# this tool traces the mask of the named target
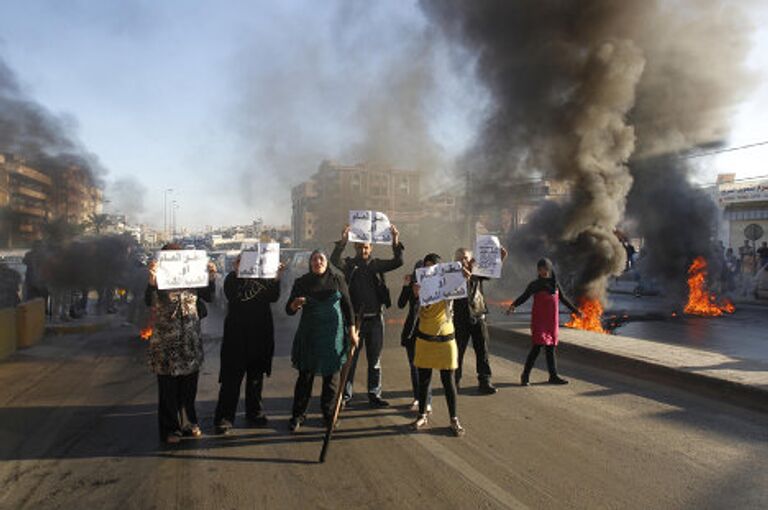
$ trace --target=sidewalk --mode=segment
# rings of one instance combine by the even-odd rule
[[[734,404],[768,413],[768,360],[746,359],[726,354],[678,345],[674,345],[638,338],[615,335],[605,335],[561,327],[559,352],[564,357],[628,375],[675,386],[710,397],[724,399]],[[511,322],[490,324],[492,338],[496,341],[502,341],[527,350],[530,345],[530,330],[519,323]]]
[[[127,321],[122,314],[117,313],[115,314],[89,315],[68,321],[51,321],[46,318],[45,335],[59,335],[78,334],[93,333],[107,329],[115,325],[119,325]]]
[[[622,295],[634,295],[637,284],[634,280],[616,279],[610,283],[608,290],[609,297],[611,294]],[[764,306],[768,306],[768,299],[758,299],[751,295],[744,295],[741,294],[729,296],[735,305],[744,304],[751,304]]]

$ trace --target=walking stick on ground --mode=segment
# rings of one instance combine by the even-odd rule
[[[341,371],[338,390],[335,398],[332,418],[327,426],[319,459],[320,464],[324,462],[326,457],[331,438],[340,413],[344,390],[347,379],[356,348],[353,344],[350,344],[349,355],[347,360],[343,366]],[[361,317],[357,317],[355,326],[358,332],[360,327]]]

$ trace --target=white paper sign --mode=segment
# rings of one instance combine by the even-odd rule
[[[279,243],[257,243],[252,250],[242,251],[238,274],[238,278],[259,278],[272,279],[277,277],[278,270],[280,262],[280,247]]]
[[[206,287],[209,283],[209,277],[207,269],[208,259],[206,251],[202,250],[160,250],[156,256],[158,262],[157,271],[157,284],[159,290]]]
[[[475,260],[475,264],[472,271],[474,275],[491,278],[500,278],[502,269],[501,247],[500,242],[497,236],[489,235],[477,235],[474,256]]]
[[[378,244],[392,244],[391,224],[388,218],[384,213],[376,211],[358,210],[354,210],[349,212],[349,223],[350,227],[349,236],[349,241]]]
[[[430,305],[445,300],[453,300],[467,297],[467,286],[460,262],[452,262],[438,264],[428,267],[416,269],[416,275],[417,281],[420,286],[419,297],[421,306]]]

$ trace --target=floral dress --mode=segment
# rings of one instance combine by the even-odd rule
[[[151,305],[154,318],[153,332],[149,340],[148,354],[148,362],[151,369],[155,374],[177,376],[190,374],[200,370],[204,358],[201,329],[197,309],[197,292],[193,288],[164,291],[155,291],[155,296]]]

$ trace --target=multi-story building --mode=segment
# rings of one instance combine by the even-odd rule
[[[45,224],[63,217],[68,223],[78,224],[84,223],[100,210],[102,199],[101,190],[93,184],[88,173],[76,166],[68,167],[65,172],[48,171],[44,168],[34,167],[21,158],[6,154],[0,154],[0,246],[13,247],[30,245],[32,241],[41,238]]]
[[[100,189],[93,185],[90,175],[82,168],[74,165],[70,165],[61,171],[57,172],[54,177],[56,184],[56,192],[54,197],[55,207],[55,217],[64,218],[69,224],[80,224],[88,222],[94,214],[101,213],[102,193]]]
[[[53,181],[49,176],[27,165],[23,161],[0,153],[0,208],[4,209],[0,242],[9,247],[23,246],[40,237],[44,224],[55,217],[51,208],[51,199],[53,187]]]
[[[292,189],[292,227],[294,245],[306,247],[327,243],[338,238],[342,227],[348,220],[349,210],[368,209],[384,212],[395,223],[402,225],[411,218],[416,219],[421,208],[420,197],[420,176],[419,172],[370,164],[344,165],[324,160],[309,181],[299,184]]]
[[[315,230],[317,222],[317,215],[313,212],[314,208],[314,202],[317,197],[316,184],[315,180],[309,180],[298,185],[293,188],[291,193],[292,197],[292,236],[296,246],[304,246],[305,242],[315,240]]]
[[[720,235],[726,246],[737,248],[744,244],[748,227],[753,231],[763,231],[763,235],[757,243],[768,240],[768,178],[742,179],[736,180],[734,174],[720,174],[717,180],[717,196],[722,213],[723,223]],[[759,228],[749,227],[756,224]]]

